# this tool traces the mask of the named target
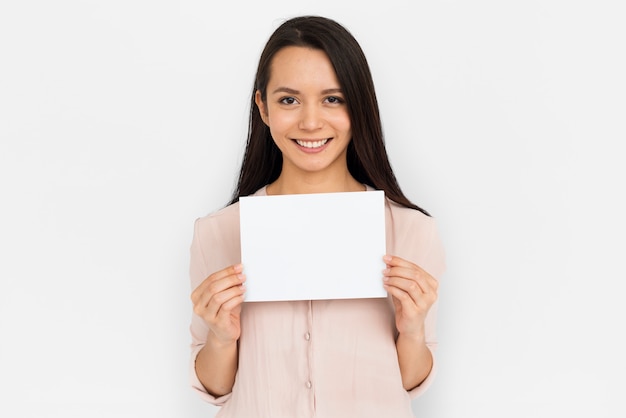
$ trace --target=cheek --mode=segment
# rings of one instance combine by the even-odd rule
[[[280,120],[281,119],[271,118],[272,117],[268,118],[270,132],[275,139],[281,139],[279,138],[285,135],[285,130],[284,121]]]
[[[351,135],[351,123],[347,113],[346,114],[342,114],[338,115],[333,119],[333,123],[336,128],[337,129],[348,133],[348,135]]]
[[[268,124],[271,132],[278,134],[282,133],[283,134],[293,128],[297,123],[296,112],[287,112],[279,110],[277,111],[270,111],[268,118]]]
[[[288,126],[289,126],[283,118],[276,117],[276,115],[271,115],[274,117],[268,117],[268,125],[271,136],[274,142],[281,151],[283,151],[283,145],[286,140],[285,138],[289,136],[288,134],[289,130]]]

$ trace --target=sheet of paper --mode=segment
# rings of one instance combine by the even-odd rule
[[[358,192],[240,197],[241,254],[246,278],[246,302],[387,297],[382,284],[382,271],[385,267],[382,257],[386,252],[385,230],[384,191],[366,191]]]

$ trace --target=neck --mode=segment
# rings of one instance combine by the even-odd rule
[[[267,186],[266,193],[270,195],[297,194],[329,193],[340,192],[365,191],[365,187],[357,181],[346,171],[344,175],[340,176],[329,176],[319,173],[312,173],[295,176],[283,172],[276,181]]]

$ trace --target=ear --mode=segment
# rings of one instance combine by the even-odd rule
[[[261,93],[258,89],[255,93],[255,102],[258,108],[261,117],[264,123],[269,126],[267,109],[265,103],[263,102]]]

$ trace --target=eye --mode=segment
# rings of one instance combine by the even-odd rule
[[[341,97],[334,96],[330,96],[326,98],[326,102],[330,103],[331,104],[341,104],[345,102]]]
[[[284,97],[279,100],[279,102],[282,104],[291,105],[297,103],[297,100],[293,97]]]

